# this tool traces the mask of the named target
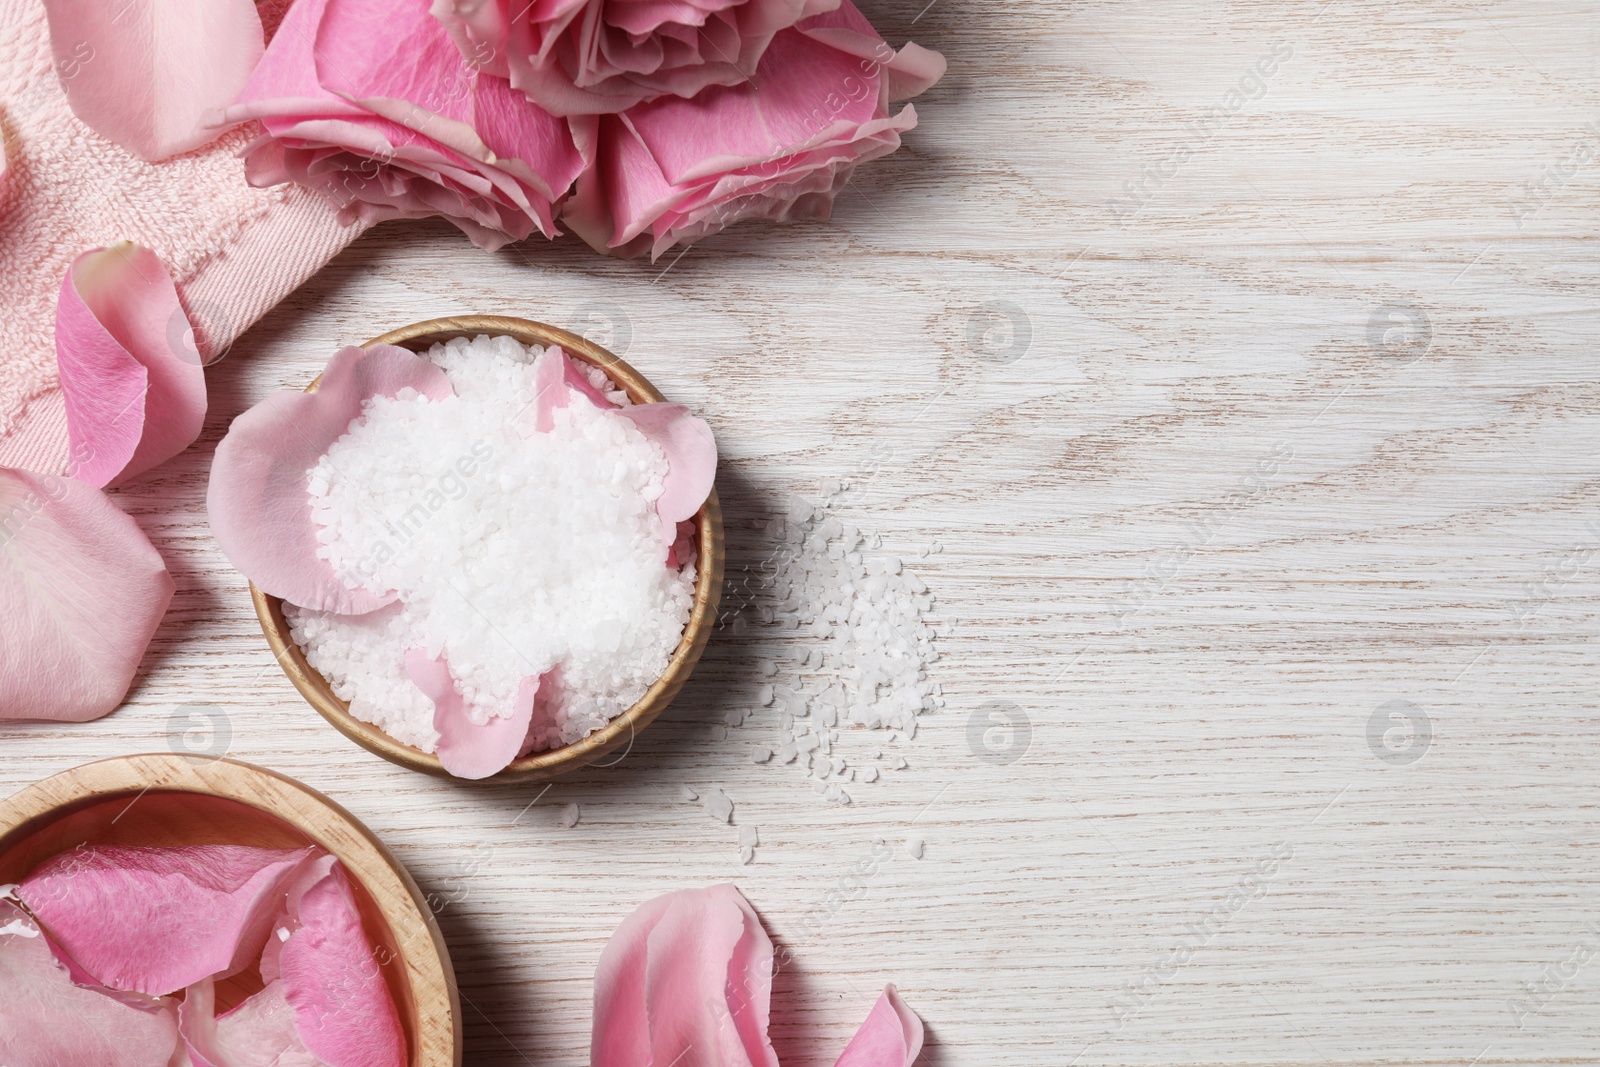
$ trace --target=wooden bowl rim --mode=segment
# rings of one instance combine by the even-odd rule
[[[706,646],[715,623],[724,570],[724,532],[719,498],[714,488],[695,517],[699,544],[698,576],[690,619],[665,671],[634,705],[591,735],[573,744],[521,757],[487,779],[459,779],[447,772],[437,757],[401,743],[377,727],[353,716],[295,644],[283,615],[281,599],[264,593],[252,582],[249,587],[256,614],[276,660],[304,699],[342,734],[370,752],[408,769],[457,781],[546,781],[590,764],[626,744],[630,750],[634,737],[664,711],[684,685]],[[543,323],[514,317],[470,315],[425,320],[377,336],[361,347],[388,344],[419,351],[443,340],[481,335],[508,335],[524,344],[556,345],[600,368],[637,403],[663,402],[666,398],[636,369],[601,346],[568,331]],[[306,389],[314,389],[321,376]]]
[[[240,803],[285,823],[338,858],[378,908],[401,955],[416,1020],[416,1042],[410,1062],[416,1067],[462,1067],[464,1042],[459,991],[448,947],[423,893],[404,865],[364,823],[325,794],[287,775],[233,758],[146,753],[114,757],[75,766],[28,785],[0,802],[0,849],[88,806],[122,796],[140,797],[147,793],[192,793]],[[275,790],[286,787],[327,813],[330,819],[350,832],[351,844],[335,841],[291,806],[281,803]],[[450,1048],[441,1050],[427,1038],[449,1034]],[[391,883],[374,885],[374,876],[393,878]],[[424,952],[418,940],[432,949]]]

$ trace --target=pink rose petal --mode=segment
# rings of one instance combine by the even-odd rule
[[[99,488],[131,478],[180,453],[199,436],[207,407],[206,387],[200,359],[191,342],[191,328],[165,264],[148,248],[126,242],[82,254],[74,260],[62,283],[56,321],[56,352],[65,404],[73,475]]]
[[[652,900],[624,920],[604,950],[596,971],[590,1067],[635,1067],[647,1063],[695,1067],[777,1067],[777,1058],[767,1037],[772,968],[772,945],[753,909],[734,886],[723,884],[704,889],[680,891]]]
[[[253,0],[119,0],[114,10],[102,0],[45,0],[55,64],[74,114],[95,131],[145,159],[158,160],[205,145],[220,133],[212,113],[230,104],[244,86],[264,50],[263,29]]]
[[[668,467],[663,494],[656,502],[663,543],[670,548],[679,540],[678,524],[693,517],[705,502],[713,487],[717,463],[717,449],[710,427],[681,404],[653,403],[617,408],[616,414],[630,420],[667,455]]]
[[[260,954],[289,877],[317,850],[276,850],[228,845],[205,845],[179,848],[93,847],[60,854],[40,865],[21,884],[17,894],[71,959],[100,983],[114,989],[162,997],[209,977],[235,974]]]
[[[173,595],[174,585],[161,558],[136,523],[99,490],[78,481],[0,468],[0,659],[0,718],[85,721],[103,716],[119,705],[130,687],[146,649]]]
[[[180,1033],[195,1067],[322,1067],[323,1062],[306,1048],[296,1027],[296,1013],[288,1000],[283,981],[269,981],[263,989],[220,1017],[214,1015],[214,990],[211,978],[189,988],[178,1011]]]
[[[346,433],[367,399],[380,395],[394,397],[407,388],[439,400],[454,393],[447,378],[437,367],[403,348],[381,345],[367,349],[347,348],[333,356],[315,393],[279,391],[237,417],[215,452],[206,506],[211,525],[223,553],[261,590],[307,609],[362,615],[394,601],[392,591],[375,592],[343,581],[320,555],[308,490],[308,473],[331,444]]]
[[[167,1067],[178,1044],[177,1024],[169,1003],[144,1002],[73,984],[66,968],[55,958],[41,929],[27,914],[10,902],[0,898],[0,1063],[15,1067]]]
[[[894,986],[889,984],[837,1062],[834,1067],[911,1067],[922,1047],[924,1031],[921,1021],[900,999]]]
[[[429,657],[424,651],[414,649],[407,652],[405,662],[408,676],[435,705],[434,728],[439,734],[437,754],[445,769],[455,776],[470,779],[486,778],[502,770],[520,754],[527,740],[540,681],[538,676],[529,676],[522,681],[510,716],[490,718],[483,726],[473,722],[445,659]]]
[[[406,1039],[372,944],[364,932],[352,891],[342,868],[336,866],[306,890],[290,913],[291,933],[282,943],[277,958],[285,998],[294,1010],[296,1029],[305,1047],[329,1067],[401,1067],[407,1062]]]
[[[600,116],[589,152],[596,158],[563,208],[562,219],[594,248],[625,256],[661,253],[675,244],[690,243],[743,219],[782,221],[828,217],[834,200],[856,166],[896,150],[902,133],[916,125],[916,112],[909,106],[892,115],[888,104],[927,89],[945,70],[942,56],[915,45],[891,49],[849,0],[841,0],[836,9],[811,16],[773,36],[754,77],[708,89],[690,99],[664,95],[638,104],[622,114]]]

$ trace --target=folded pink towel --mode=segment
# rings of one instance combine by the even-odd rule
[[[53,64],[43,0],[0,0],[0,127],[9,168],[0,184],[0,375],[0,465],[54,474],[65,469],[67,450],[65,412],[55,366],[54,319],[59,287],[72,258],[89,249],[128,239],[153,249],[168,264],[185,307],[202,329],[206,346],[218,352],[358,235],[362,228],[337,224],[334,209],[316,195],[293,185],[257,190],[246,185],[237,153],[254,134],[249,128],[234,130],[204,149],[160,163],[147,163],[89,130],[72,114]]]

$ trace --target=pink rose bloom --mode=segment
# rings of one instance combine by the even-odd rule
[[[838,8],[776,35],[751,82],[707,90],[692,100],[665,96],[618,114],[599,117],[594,166],[584,172],[561,217],[594,248],[622,256],[659,255],[669,247],[698,240],[742,219],[790,220],[829,217],[834,199],[858,164],[898,149],[901,133],[917,124],[911,105],[892,115],[888,104],[920,94],[943,75],[946,63],[940,54],[910,43],[896,53],[848,0]]]
[[[441,216],[458,226],[476,243],[490,250],[527,237],[536,228],[553,237],[555,206],[585,164],[566,123],[531,104],[504,80],[469,67],[421,0],[300,0],[293,4],[237,103],[225,111],[226,122],[259,119],[265,134],[246,149],[246,177],[257,187],[292,181],[318,190],[339,206],[346,222]]]
[[[615,113],[660,95],[693,96],[708,86],[737,84],[750,78],[775,34],[807,17],[836,9],[841,0],[434,0],[433,13],[447,28],[469,63],[508,79],[541,106],[559,116]]]

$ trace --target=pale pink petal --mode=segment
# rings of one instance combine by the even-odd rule
[[[0,1063],[15,1067],[167,1067],[179,1042],[172,1005],[154,1001],[142,1002],[74,984],[65,968],[54,956],[41,929],[26,913],[10,902],[0,898]]]
[[[275,850],[225,844],[176,848],[88,847],[59,854],[39,866],[22,882],[17,894],[81,970],[110,988],[156,996],[167,995],[208,977],[234,974],[260,954],[289,878],[316,850]]]
[[[406,653],[405,664],[409,678],[435,704],[434,727],[439,734],[437,754],[444,768],[455,776],[468,779],[486,778],[502,770],[520,754],[527,739],[540,680],[536,674],[522,681],[511,715],[492,717],[483,726],[473,722],[445,659],[429,657],[425,652],[413,649]]]
[[[678,524],[691,518],[698,512],[712,490],[717,464],[717,449],[710,427],[680,404],[652,403],[615,409],[616,414],[629,419],[667,455],[668,467],[663,495],[656,502],[663,543],[670,548],[679,540]]]
[[[288,1000],[282,980],[269,981],[263,989],[220,1017],[214,1015],[214,990],[211,978],[188,988],[178,1012],[180,1032],[190,1055],[193,1067],[322,1067],[323,1062],[306,1048],[297,1031],[295,1010]]]
[[[596,971],[591,1067],[635,1067],[646,1062],[684,1067],[777,1067],[777,1058],[767,1037],[772,969],[772,945],[753,909],[735,887],[727,884],[673,893],[647,903],[622,923],[603,952]]]
[[[911,1067],[921,1050],[925,1031],[922,1022],[900,999],[894,986],[889,984],[837,1062],[834,1067]]]
[[[529,412],[532,418],[533,432],[548,433],[554,428],[554,410],[567,407],[570,399],[567,384],[566,356],[561,348],[553,346],[546,349],[536,360],[534,371],[535,396]]]
[[[137,524],[99,490],[75,480],[0,468],[0,643],[0,718],[84,721],[103,716],[119,705],[130,687],[146,649],[173,595],[174,585],[161,558]]]
[[[331,1067],[402,1067],[407,1061],[406,1041],[373,945],[363,929],[353,894],[342,868],[336,866],[305,891],[291,917],[294,927],[281,945],[278,962],[285,997],[294,1010],[296,1029],[306,1049]]]
[[[56,318],[56,353],[66,410],[73,475],[99,488],[128,480],[178,454],[198,437],[207,408],[206,385],[199,355],[193,346],[191,327],[166,268],[155,252],[127,241],[77,256],[62,282]]]
[[[394,601],[393,592],[368,590],[345,582],[318,553],[317,528],[312,518],[308,488],[308,472],[360,414],[363,402],[375,396],[395,396],[408,389],[438,400],[454,392],[442,370],[404,349],[380,344],[369,349],[347,348],[333,356],[315,393],[280,391],[238,416],[216,450],[206,502],[209,520],[220,547],[237,568],[262,591],[308,609],[361,615]]]
[[[253,0],[119,0],[113,9],[103,0],[45,0],[56,67],[75,115],[95,131],[145,159],[158,160],[207,144],[219,134],[215,113],[230,104],[241,91],[263,52],[263,29]]]

